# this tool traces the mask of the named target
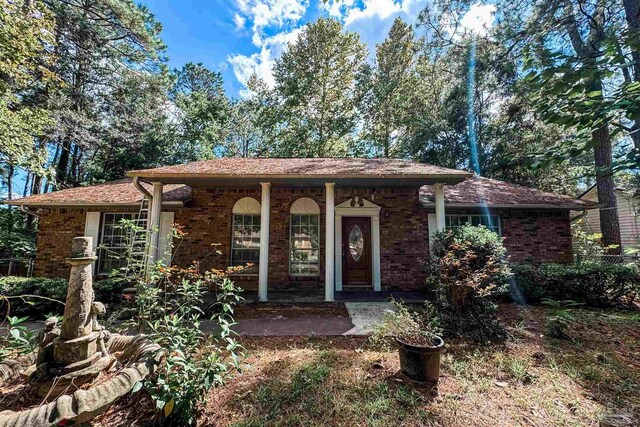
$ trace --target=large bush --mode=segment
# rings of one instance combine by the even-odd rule
[[[435,293],[436,306],[440,314],[443,330],[448,334],[462,336],[481,342],[506,339],[505,329],[496,318],[497,307],[492,299],[507,292],[511,272],[506,260],[506,251],[499,236],[485,227],[468,226],[435,234],[429,262],[429,284]]]
[[[640,271],[637,266],[629,265],[605,265],[593,263],[584,263],[579,265],[551,264],[530,265],[526,264],[514,264],[512,268],[514,275],[511,296],[517,303],[521,299],[530,304],[540,303],[544,299],[559,300],[571,300],[595,307],[631,306],[640,294]]]
[[[7,308],[10,308],[10,314],[14,316],[28,316],[33,319],[42,320],[49,314],[62,314],[64,307],[60,302],[65,302],[68,284],[66,280],[38,277],[27,278],[23,277],[7,276],[0,278],[0,295],[9,298],[2,301],[2,316],[6,313]],[[116,304],[122,301],[122,291],[128,282],[123,279],[117,278],[102,279],[93,283],[95,299],[106,304]]]

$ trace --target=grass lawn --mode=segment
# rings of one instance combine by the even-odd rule
[[[480,347],[461,341],[449,342],[443,358],[440,384],[437,391],[419,387],[400,376],[397,352],[378,352],[368,348],[366,339],[345,337],[329,338],[259,338],[243,340],[249,354],[244,371],[225,386],[211,392],[198,423],[204,426],[552,426],[598,426],[598,415],[608,406],[640,411],[640,312],[576,310],[577,323],[569,330],[573,340],[557,340],[544,337],[544,324],[548,309],[540,307],[524,309],[509,305],[501,307],[501,316],[508,325],[512,337],[505,346]],[[123,419],[117,408],[101,420],[102,425],[143,425],[141,405],[124,402],[132,411]]]

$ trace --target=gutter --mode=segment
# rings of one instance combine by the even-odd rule
[[[571,217],[570,218],[570,222],[574,222],[584,217],[588,214],[588,210],[587,209],[583,209],[582,212],[575,216]]]
[[[138,176],[134,176],[133,179],[133,184],[139,192],[141,192],[145,198],[146,197],[149,201],[150,205],[153,198],[153,196],[149,192],[140,182],[140,177]]]
[[[579,205],[572,205],[568,204],[564,205],[540,204],[502,204],[464,203],[447,203],[445,200],[445,205],[449,208],[478,208],[487,207],[491,209],[531,209],[554,210],[583,210],[594,209],[598,207],[598,205],[589,206]],[[421,201],[421,204],[425,207],[435,207],[435,202],[425,202]]]
[[[23,205],[18,205],[19,210],[24,213],[30,215],[34,216],[34,217],[38,218],[40,215],[30,210],[27,206]]]

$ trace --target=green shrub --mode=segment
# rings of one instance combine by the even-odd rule
[[[435,291],[436,304],[445,333],[467,337],[477,342],[498,341],[507,338],[504,326],[498,322],[496,316],[497,306],[491,299],[506,293],[511,275],[506,259],[506,251],[499,236],[483,226],[477,227],[468,225],[458,229],[435,233],[429,263],[429,277],[428,282]]]
[[[594,307],[632,306],[640,293],[640,271],[637,266],[629,265],[605,265],[593,263],[585,263],[578,265],[552,264],[531,265],[521,264],[511,266],[514,276],[512,294],[520,293],[525,302],[531,304],[539,304],[543,299],[560,300],[570,300]]]
[[[10,308],[10,315],[15,316],[29,316],[35,319],[43,320],[50,313],[62,313],[64,306],[57,301],[65,302],[67,288],[67,283],[64,279],[31,278],[9,276],[5,277],[0,277],[0,294],[9,298],[3,301],[2,314],[5,315],[7,308]]]
[[[113,277],[96,281],[93,284],[93,286],[96,300],[108,305],[115,305],[121,303],[124,289],[130,286],[130,282],[124,278],[118,277]]]
[[[54,279],[38,277],[27,278],[23,277],[7,276],[0,278],[0,294],[10,298],[3,301],[2,314],[6,314],[7,304],[10,304],[10,315],[15,316],[28,316],[34,319],[43,320],[49,313],[62,314],[64,306],[56,301],[65,302],[68,285],[66,280],[58,278]],[[96,300],[108,304],[118,304],[122,299],[122,292],[128,282],[121,278],[109,278],[104,280],[94,281],[93,286]]]
[[[430,346],[434,345],[434,340],[442,334],[440,326],[440,320],[434,308],[431,304],[427,303],[423,310],[410,310],[408,306],[394,300],[392,302],[394,306],[394,310],[385,311],[383,322],[376,326],[369,340],[374,348],[386,350],[395,347],[395,339],[398,338],[408,343],[419,346],[423,345]]]

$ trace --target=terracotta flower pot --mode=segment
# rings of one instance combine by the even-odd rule
[[[400,338],[396,338],[399,349],[401,372],[415,381],[437,384],[439,378],[440,364],[440,358],[444,345],[444,341],[439,336],[433,339],[435,345],[431,346],[411,344]]]

